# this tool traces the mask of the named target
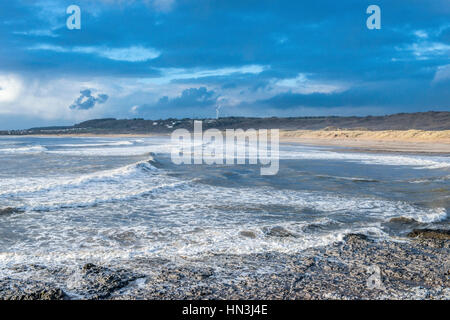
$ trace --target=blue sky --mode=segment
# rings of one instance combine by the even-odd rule
[[[65,1],[43,0],[15,0],[0,2],[0,129],[7,129],[73,123],[92,118],[110,117],[123,118],[214,117],[219,104],[222,116],[261,116],[363,115],[450,109],[450,0],[421,1],[413,0],[396,1],[328,0],[303,1],[203,0],[190,1],[174,0],[76,0]],[[68,30],[66,26],[66,8],[73,3],[81,7],[81,30]],[[381,8],[381,30],[369,30],[366,26],[366,8],[373,3]]]

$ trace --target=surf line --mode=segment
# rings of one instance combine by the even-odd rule
[[[214,128],[203,131],[202,121],[194,121],[194,131],[192,134],[186,129],[177,129],[172,132],[171,137],[172,146],[171,153],[171,159],[174,164],[179,165],[183,164],[232,165],[243,165],[247,164],[254,165],[261,164],[260,175],[276,175],[279,170],[279,129],[271,129],[269,135],[269,130],[265,129],[249,129],[245,130],[241,129],[225,129],[225,137],[222,131]],[[270,146],[268,142],[270,136]]]

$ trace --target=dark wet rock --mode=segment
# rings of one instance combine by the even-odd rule
[[[15,265],[9,268],[9,269],[14,271],[18,273],[25,272],[36,271],[40,271],[45,270],[49,271],[49,269],[43,265],[37,264],[31,264],[27,265]]]
[[[244,237],[254,239],[256,238],[256,234],[252,231],[242,231],[238,233],[240,234],[239,235],[243,236]]]
[[[383,240],[375,241],[362,234],[348,234],[345,238],[346,242],[337,242],[325,247],[311,248],[301,252],[287,254],[272,252],[236,255],[224,254],[213,254],[176,260],[158,259],[145,257],[133,258],[125,262],[128,270],[107,267],[89,263],[79,267],[75,273],[71,268],[41,269],[41,266],[31,265],[23,269],[23,272],[37,272],[42,279],[45,271],[45,278],[56,283],[71,285],[69,289],[59,285],[12,279],[0,279],[0,299],[55,299],[64,298],[64,290],[72,298],[101,299],[190,299],[198,300],[211,299],[435,299],[450,300],[450,248],[443,246],[430,246],[425,242],[430,240],[396,242]],[[378,279],[378,286],[369,286],[374,283],[373,276]],[[129,270],[140,270],[138,274]]]
[[[0,210],[0,216],[5,215],[10,215],[19,213],[23,213],[23,210],[22,210],[16,208],[9,207],[1,209]]]
[[[214,270],[211,268],[197,268],[181,267],[179,268],[171,268],[163,269],[159,275],[158,279],[164,281],[175,281],[183,279],[187,279],[201,281],[209,278],[214,275]]]
[[[165,268],[157,275],[148,279],[145,287],[132,289],[126,295],[113,297],[117,299],[141,298],[148,299],[192,299],[196,300],[211,299],[450,299],[448,269],[442,268],[442,260],[449,255],[449,249],[436,249],[423,246],[419,243],[395,243],[386,241],[378,242],[361,240],[362,237],[353,235],[350,238],[359,240],[363,250],[354,250],[354,247],[343,244],[327,247],[309,249],[301,255],[271,254],[231,255],[217,255],[208,260],[190,261],[195,264],[199,263],[204,264],[213,263],[217,267],[211,272],[214,276],[200,277],[207,269],[189,265]],[[375,275],[374,270],[380,271],[380,287],[369,287],[369,278]]]
[[[389,222],[392,223],[412,224],[414,224],[419,223],[415,220],[416,219],[400,216],[402,217],[395,217],[390,219]]]
[[[363,234],[354,234],[350,233],[350,234],[345,235],[344,240],[347,244],[358,244],[370,241],[369,237]]]
[[[110,296],[115,291],[123,288],[136,279],[143,277],[143,275],[139,275],[126,270],[113,270],[102,266],[98,266],[89,262],[83,266],[81,270],[82,275],[81,288],[77,289],[82,291],[84,295],[91,299],[104,299]]]
[[[263,229],[264,233],[268,236],[277,237],[298,237],[293,233],[280,226],[274,226],[276,227],[269,228],[265,228]]]
[[[115,233],[105,235],[105,237],[118,242],[122,245],[126,246],[135,244],[138,239],[138,238],[134,232],[130,231],[125,231],[123,232],[113,232]]]
[[[192,299],[196,300],[213,299],[450,299],[449,257],[450,249],[445,247],[431,247],[420,241],[397,242],[387,241],[375,241],[362,234],[348,234],[345,242],[339,242],[325,247],[311,248],[296,254],[286,254],[270,252],[241,255],[218,254],[185,260],[179,264],[167,261],[149,266],[145,281],[139,285],[130,285],[125,293],[110,295],[107,299]],[[379,276],[379,286],[369,286],[371,277]],[[142,270],[150,264],[143,260],[138,269]]]
[[[450,240],[450,230],[434,229],[415,229],[407,235],[409,236],[407,237],[414,238],[426,239],[445,240]]]
[[[31,281],[23,281],[14,279],[6,279],[0,280],[0,300],[62,300],[69,299],[65,293],[62,289],[55,287],[49,284]]]
[[[98,270],[98,268],[100,268],[95,265],[91,263],[89,263],[85,264],[82,268],[83,273],[84,272],[88,272],[92,270]]]

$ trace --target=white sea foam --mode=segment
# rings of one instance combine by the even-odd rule
[[[279,152],[279,159],[311,160],[342,161],[359,163],[367,165],[406,166],[414,167],[416,169],[435,169],[450,168],[450,157],[438,156],[423,156],[419,155],[367,153],[359,152],[349,152],[344,149],[338,152],[322,147],[313,147],[298,145],[291,145],[281,144]],[[225,151],[221,145],[214,142],[208,142],[203,145],[203,149],[201,153],[197,152],[192,153],[194,157],[202,158],[208,158],[205,152],[211,153],[211,149],[215,151],[215,156],[221,158],[225,158]],[[239,150],[238,154],[245,154],[247,159],[258,159],[258,148],[250,147],[244,143],[239,143],[234,147]]]
[[[83,143],[75,144],[77,143],[69,144],[60,144],[54,146],[58,147],[73,147],[77,148],[92,147],[98,147],[119,146],[126,146],[133,145],[138,141],[136,140],[132,141],[121,141],[111,142],[107,141],[95,143],[89,143],[87,144]],[[142,142],[142,140],[139,141],[139,142]]]
[[[291,146],[280,149],[280,157],[283,159],[318,160],[332,160],[354,162],[358,162],[363,164],[372,165],[406,166],[411,166],[418,169],[433,169],[446,168],[450,167],[450,157],[436,156],[405,155],[403,154],[377,154],[354,152],[345,152],[345,150],[338,152],[320,149],[313,147]]]
[[[124,166],[119,168],[81,175],[64,176],[54,177],[29,177],[4,179],[0,180],[0,195],[7,196],[11,196],[15,195],[20,196],[41,191],[50,191],[53,189],[68,187],[79,187],[86,183],[105,182],[111,182],[125,178],[133,179],[139,175],[144,171],[153,171],[157,169],[148,162],[144,161]]]
[[[0,180],[0,194],[5,198],[20,198],[20,205],[14,205],[17,209],[29,211],[55,210],[63,208],[72,208],[92,206],[107,202],[124,201],[151,193],[159,192],[163,189],[171,189],[190,181],[176,180],[163,174],[148,162],[140,162],[119,168],[78,176],[68,176],[45,178],[26,178],[4,179]]]
[[[370,228],[372,234],[381,233],[380,223],[398,215],[410,217],[423,222],[431,222],[445,219],[447,213],[444,208],[429,209],[417,207],[407,203],[390,201],[373,198],[361,198],[343,197],[321,192],[280,191],[269,188],[236,189],[205,185],[190,181],[159,179],[152,177],[146,183],[129,184],[129,180],[119,180],[105,186],[100,183],[78,185],[66,191],[62,200],[61,191],[56,189],[35,194],[27,200],[29,209],[70,208],[133,198],[132,202],[126,200],[127,210],[147,212],[150,208],[153,213],[150,218],[143,214],[130,221],[127,213],[118,209],[119,203],[109,205],[107,211],[93,207],[87,211],[67,211],[65,215],[27,212],[18,222],[35,227],[25,232],[33,241],[18,243],[17,251],[26,250],[28,245],[34,249],[42,248],[52,253],[54,249],[62,257],[61,250],[66,249],[80,257],[89,254],[95,256],[106,247],[121,253],[122,244],[115,239],[118,234],[130,232],[131,250],[128,246],[121,254],[143,254],[161,256],[179,255],[190,256],[215,253],[230,253],[239,254],[272,251],[288,253],[340,240],[348,232],[363,231]],[[320,233],[305,233],[303,228],[307,225],[321,223],[320,216],[336,223],[338,229]],[[262,230],[273,226],[274,221],[278,225],[295,234],[295,238],[268,237]],[[120,226],[112,225],[110,214],[121,212]],[[255,239],[242,238],[238,233],[247,229],[255,233]],[[82,214],[85,223],[75,223],[70,216]],[[312,217],[304,209],[316,211]],[[144,247],[136,251],[133,246]],[[146,194],[153,197],[141,197]],[[92,252],[86,249],[92,247]]]
[[[171,145],[146,145],[138,146],[133,144],[129,146],[117,146],[108,148],[102,147],[88,147],[90,148],[82,147],[78,147],[48,151],[48,153],[53,154],[65,155],[72,156],[134,156],[145,155],[151,153],[162,153],[169,154],[171,151]]]
[[[0,179],[1,205],[24,209],[25,213],[0,216],[0,276],[11,275],[10,267],[20,264],[40,263],[49,266],[57,265],[64,266],[88,262],[121,265],[125,261],[139,257],[160,257],[168,259],[190,258],[220,254],[250,254],[266,252],[296,253],[307,248],[325,245],[342,240],[346,233],[359,232],[381,238],[386,237],[381,224],[393,217],[403,216],[427,223],[441,221],[448,217],[444,207],[427,208],[406,202],[382,199],[376,196],[355,196],[329,191],[282,190],[269,187],[225,187],[200,183],[196,180],[177,178],[147,162],[139,162],[117,168],[87,174],[20,178],[13,175]],[[299,147],[283,149],[281,153],[283,159],[301,159],[346,161],[374,165],[404,165],[416,168],[445,168],[449,163],[449,158],[401,155],[378,155],[334,152],[320,148]],[[57,155],[115,156],[139,155],[151,152],[168,154],[172,148],[168,140],[145,140],[120,145],[105,145],[105,141],[92,140],[93,143],[52,145],[63,150],[52,150],[49,145],[46,152]],[[275,226],[282,227],[295,236],[289,237],[270,236],[265,230]],[[341,174],[322,177],[346,180],[368,180]],[[254,238],[244,237],[240,231],[253,231]],[[321,227],[307,229],[315,224]]]
[[[47,148],[40,145],[32,145],[34,146],[30,146],[11,148],[12,147],[6,148],[0,148],[0,154],[30,154],[46,152]]]
[[[407,181],[410,183],[416,184],[423,183],[442,182],[450,180],[450,175],[445,175],[447,176],[434,177],[428,178],[414,179]]]
[[[15,148],[11,147],[0,149],[0,153],[7,154],[39,153],[43,152],[54,154],[73,156],[133,156],[144,155],[149,153],[170,154],[172,150],[176,145],[171,142],[169,138],[147,138],[141,139],[112,141],[108,140],[94,140],[88,142],[56,144],[52,146],[59,149],[50,149],[45,145],[28,146]],[[323,147],[314,147],[298,145],[287,145],[285,144],[280,146],[280,159],[317,160],[340,161],[353,162],[370,165],[405,166],[413,167],[417,169],[435,169],[450,168],[450,157],[438,156],[406,155],[404,154],[378,154],[355,152],[347,152],[343,148],[339,153]],[[258,158],[258,148],[249,148],[244,144],[241,143],[236,146],[239,150],[246,149],[246,156],[249,158]],[[203,145],[203,151],[211,151],[214,147],[215,143],[208,142]],[[203,155],[192,152],[193,157],[199,157]],[[218,157],[221,154],[220,150],[215,150]]]

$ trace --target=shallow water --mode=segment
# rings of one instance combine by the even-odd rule
[[[415,226],[449,226],[447,213],[450,208],[450,157],[406,154],[359,153],[344,149],[284,144],[280,146],[280,170],[277,176],[260,176],[260,167],[255,165],[225,166],[188,165],[176,166],[170,162],[170,138],[54,138],[0,137],[0,210],[10,207],[16,211],[0,213],[0,277],[27,277],[28,273],[17,274],[15,267],[19,265],[39,264],[45,266],[76,266],[89,262],[118,266],[140,257],[161,258],[175,261],[217,254],[242,254],[272,252],[297,253],[311,247],[326,245],[341,240],[348,232],[361,232],[376,238],[399,239]],[[415,219],[417,223],[389,223],[390,218],[403,216]],[[280,227],[291,236],[283,237],[270,231],[275,227]]]

